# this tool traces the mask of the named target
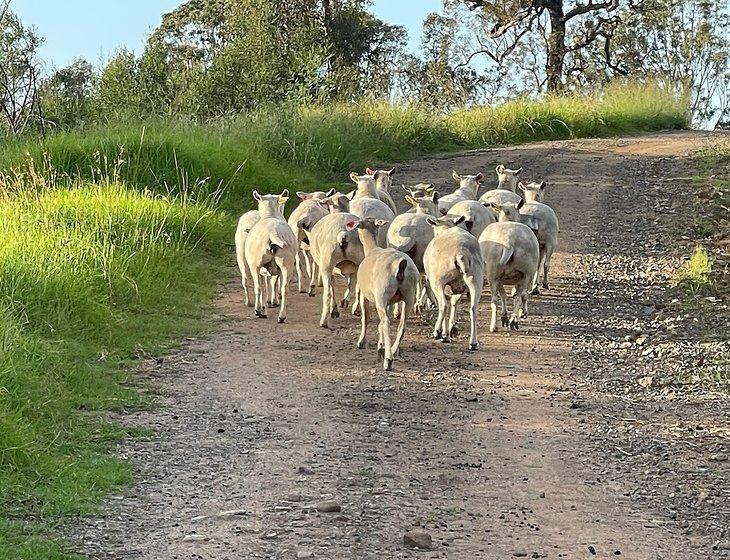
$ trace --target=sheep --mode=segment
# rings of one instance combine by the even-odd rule
[[[479,201],[488,205],[492,203],[499,206],[506,203],[510,203],[515,204],[519,203],[522,199],[520,195],[512,191],[505,189],[498,189],[500,188],[487,191],[479,198]]]
[[[330,213],[349,212],[350,200],[347,194],[340,193],[336,193],[319,201]]]
[[[490,332],[497,332],[497,303],[501,299],[502,310],[502,326],[508,326],[513,330],[518,330],[520,318],[527,316],[527,300],[530,287],[538,266],[539,250],[537,239],[529,227],[524,224],[508,220],[510,210],[516,211],[516,205],[504,205],[501,209],[499,222],[487,226],[479,238],[479,243],[486,269],[486,278],[491,290],[491,315]],[[508,319],[504,284],[515,285],[512,316]],[[515,217],[513,212],[510,216]]]
[[[361,219],[353,214],[345,212],[330,213],[318,221],[309,231],[310,251],[319,271],[323,287],[322,313],[319,325],[324,328],[330,328],[330,317],[335,318],[339,316],[336,303],[333,282],[333,274],[336,267],[342,275],[348,277],[348,289],[342,301],[345,305],[352,287],[353,279],[360,263],[364,257],[363,247],[357,232],[347,230],[346,225],[351,222],[357,222]]]
[[[376,184],[375,176],[371,173],[363,175],[359,175],[355,172],[350,172],[350,178],[357,186],[355,190],[347,194],[351,201],[361,198],[372,198],[380,201]]]
[[[252,304],[247,287],[247,277],[250,272],[247,265],[245,257],[245,245],[251,229],[260,221],[260,215],[258,210],[250,210],[242,215],[239,219],[235,235],[235,246],[237,262],[240,270],[245,301],[246,306],[251,307]]]
[[[389,247],[396,249],[407,254],[414,262],[421,275],[424,275],[423,258],[424,252],[433,238],[433,228],[428,222],[428,216],[436,216],[438,209],[437,203],[438,199],[438,193],[434,192],[429,196],[416,197],[408,195],[404,198],[414,207],[414,213],[406,213],[395,216],[387,231],[387,243]],[[427,284],[424,277],[419,283],[417,298],[416,311],[419,312],[425,305],[428,296],[427,289]]]
[[[469,350],[477,350],[479,346],[477,335],[477,308],[481,294],[484,274],[484,266],[479,245],[476,238],[466,231],[454,226],[464,221],[463,217],[454,218],[444,217],[440,218],[428,218],[429,222],[434,228],[434,238],[428,246],[424,255],[424,266],[429,285],[437,300],[439,309],[433,333],[433,337],[447,343],[455,333],[455,315],[456,305],[464,293],[468,291],[470,299],[470,329]],[[450,302],[446,291],[447,286],[451,292]],[[451,312],[447,322],[447,312],[451,304]]]
[[[245,259],[253,278],[255,298],[255,313],[257,317],[267,318],[260,282],[262,267],[273,277],[280,276],[280,306],[278,318],[279,324],[286,321],[288,281],[293,268],[298,245],[296,237],[281,213],[280,208],[289,198],[288,190],[284,190],[280,195],[261,195],[254,189],[253,196],[258,201],[260,218],[250,231],[245,243]],[[276,287],[276,281],[271,282],[272,289]]]
[[[544,196],[547,184],[544,180],[540,183],[532,182],[526,185],[522,183],[518,183],[518,187],[524,194],[524,198],[526,202],[544,202]]]
[[[306,230],[301,226],[306,225],[308,229],[328,213],[327,206],[320,203],[334,194],[336,189],[331,189],[327,193],[321,191],[306,193],[299,191],[296,194],[302,201],[289,216],[288,223],[298,240],[299,245],[295,261],[297,276],[298,292],[304,293],[302,282],[302,273],[301,260],[305,262],[306,272],[310,279],[309,295],[313,296],[315,280],[317,272],[310,262],[308,240]]]
[[[390,188],[392,181],[392,177],[395,173],[395,166],[389,170],[372,170],[370,167],[366,168],[366,173],[374,176],[379,199],[383,202],[387,204],[394,214],[398,214],[396,206],[390,192]]]
[[[496,217],[493,211],[480,202],[471,200],[462,201],[452,206],[448,213],[449,216],[454,217],[462,216],[466,219],[462,223],[467,231],[472,234],[477,239],[482,231],[491,223],[496,222]]]
[[[420,183],[411,187],[407,187],[401,184],[401,188],[409,195],[414,198],[419,199],[432,195],[435,192],[436,186],[430,183]],[[411,206],[406,212],[409,213],[415,213],[417,209],[415,206]],[[437,208],[435,216],[439,214]]]
[[[479,187],[483,177],[482,172],[475,175],[465,175],[461,176],[452,170],[452,176],[454,180],[458,182],[460,186],[457,190],[450,194],[443,196],[439,199],[439,210],[441,215],[446,215],[452,206],[459,202],[466,200],[476,200]]]
[[[383,202],[378,199],[367,197],[361,197],[350,200],[350,213],[354,214],[363,220],[367,218],[381,219],[387,222],[391,222],[395,216],[394,212]],[[378,246],[385,247],[387,243],[387,229],[381,229],[378,234]]]
[[[411,258],[404,253],[392,248],[381,248],[377,246],[376,239],[378,232],[387,222],[379,219],[368,218],[355,222],[350,222],[345,226],[349,230],[358,229],[365,256],[357,270],[358,299],[361,318],[361,330],[357,345],[360,350],[366,347],[366,334],[369,317],[369,304],[374,303],[379,319],[379,328],[378,355],[384,360],[383,369],[387,371],[391,370],[394,355],[397,355],[404,333],[409,310],[413,307],[416,297],[416,288],[419,278],[419,272]],[[395,341],[391,346],[389,306],[400,303],[400,319]]]
[[[522,168],[514,170],[506,168],[504,165],[500,164],[495,168],[498,178],[498,189],[503,189],[515,192],[518,180],[518,176],[521,172]]]

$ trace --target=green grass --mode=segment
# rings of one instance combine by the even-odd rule
[[[608,135],[687,126],[685,101],[650,86],[627,86],[580,98],[558,97],[536,102],[518,100],[501,107],[469,109],[441,116],[410,106],[394,106],[379,102],[317,107],[267,109],[231,120],[204,124],[159,121],[127,122],[52,134],[43,141],[25,138],[0,142],[0,559],[68,559],[73,557],[57,539],[64,517],[89,514],[109,491],[131,481],[130,466],[110,454],[116,441],[141,434],[104,420],[103,412],[148,405],[135,389],[134,370],[140,348],[155,353],[175,343],[182,335],[202,330],[204,311],[228,261],[235,214],[252,206],[251,190],[305,189],[346,183],[347,171],[431,153],[541,139]]]
[[[679,285],[683,285],[691,293],[695,296],[707,291],[710,287],[712,283],[713,261],[706,248],[701,245],[697,245],[693,251],[688,262],[679,270],[675,282]]]

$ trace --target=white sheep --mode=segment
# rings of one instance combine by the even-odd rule
[[[379,319],[379,332],[378,349],[379,357],[383,359],[383,368],[387,371],[391,369],[394,355],[397,355],[404,333],[409,310],[414,306],[419,273],[412,259],[404,253],[395,249],[378,247],[376,239],[379,229],[388,223],[380,219],[367,218],[356,222],[351,222],[346,225],[348,230],[358,229],[365,256],[358,269],[357,275],[358,285],[358,296],[361,318],[361,331],[357,344],[357,348],[364,349],[366,344],[366,333],[369,320],[369,303],[374,303]],[[400,304],[400,320],[395,340],[391,346],[389,306]]]
[[[428,218],[429,222],[434,228],[434,238],[428,246],[424,255],[424,266],[429,284],[437,300],[439,311],[433,333],[434,337],[448,343],[455,332],[455,317],[456,305],[464,293],[468,292],[470,300],[470,333],[469,346],[470,350],[478,350],[477,325],[477,309],[483,284],[484,266],[479,245],[475,237],[464,230],[453,226],[463,221],[463,217],[455,218],[443,217],[441,218]],[[451,311],[447,312],[450,303]]]
[[[389,223],[394,219],[395,215],[391,209],[385,203],[378,199],[367,197],[361,197],[350,200],[349,211],[363,220],[369,218],[383,220]],[[378,235],[378,246],[385,247],[387,243],[387,229],[382,229]]]
[[[304,294],[303,284],[302,261],[304,261],[306,272],[310,279],[309,292],[312,296],[317,276],[316,265],[313,269],[309,256],[309,244],[306,231],[312,228],[317,221],[328,214],[327,205],[321,202],[335,193],[335,189],[331,189],[327,193],[318,191],[311,193],[306,193],[299,191],[295,194],[303,201],[292,211],[288,219],[288,223],[298,240],[299,245],[295,261],[297,276],[298,291]],[[306,228],[301,226],[306,224]]]
[[[374,170],[368,167],[366,169],[366,173],[374,176],[378,193],[380,200],[387,204],[394,214],[399,214],[391,194],[390,189],[392,182],[392,177],[395,173],[395,166],[389,170]]]
[[[542,288],[549,289],[549,283],[548,278],[552,256],[558,244],[559,222],[556,214],[550,206],[540,202],[527,202],[519,208],[520,221],[532,229],[537,239],[539,247],[539,265],[533,280],[530,293],[536,294],[540,293],[538,288],[540,271],[541,268],[543,273]]]
[[[349,212],[350,200],[349,196],[345,194],[336,192],[332,195],[321,200],[320,203],[331,213]]]
[[[414,213],[407,213],[396,215],[387,230],[387,242],[388,246],[405,253],[412,259],[420,273],[424,275],[423,256],[434,235],[433,227],[428,222],[428,216],[435,216],[438,212],[438,193],[433,192],[428,196],[417,197],[408,195],[404,198],[414,209]],[[429,297],[427,283],[423,275],[417,291],[417,312],[424,308]]]
[[[420,183],[411,187],[406,187],[405,185],[401,185],[401,187],[407,194],[416,199],[419,199],[430,196],[436,192],[436,186],[430,183]],[[415,213],[417,209],[415,206],[411,206],[406,212],[409,213]],[[438,209],[437,207],[435,215],[439,215]]]
[[[477,238],[486,227],[490,224],[496,222],[497,218],[492,209],[486,206],[482,202],[471,200],[466,200],[458,203],[451,207],[448,213],[449,217],[464,217],[462,224],[466,230]]]
[[[523,169],[521,168],[513,170],[507,168],[501,164],[495,168],[498,178],[498,189],[503,189],[515,192],[519,175]]]
[[[526,225],[519,222],[519,209],[521,205],[506,204],[498,208],[500,215],[500,221],[487,227],[479,238],[479,242],[486,269],[486,278],[491,290],[492,312],[490,327],[491,332],[497,332],[497,310],[498,300],[501,300],[502,313],[501,317],[502,325],[514,330],[519,329],[519,320],[527,315],[527,301],[530,288],[538,266],[539,250],[537,239],[531,229]],[[508,318],[506,300],[505,284],[514,286],[512,315]]]
[[[258,210],[250,210],[242,215],[239,219],[235,235],[235,246],[237,262],[242,278],[242,283],[245,301],[245,305],[250,307],[252,305],[247,286],[247,278],[250,273],[245,257],[245,243],[253,226],[260,221],[260,215]]]
[[[452,176],[455,181],[459,183],[459,187],[452,193],[439,198],[439,211],[441,215],[446,215],[452,206],[459,202],[466,200],[476,200],[480,184],[483,178],[482,172],[475,175],[459,175],[454,171],[452,171]]]
[[[360,263],[364,257],[363,247],[357,232],[346,229],[349,222],[357,222],[361,219],[353,214],[345,212],[337,212],[329,214],[318,221],[309,231],[309,239],[310,251],[319,271],[323,287],[322,315],[320,321],[320,326],[326,328],[330,327],[329,317],[335,318],[339,316],[335,298],[333,274],[336,269],[348,279],[348,287],[343,302],[344,306],[351,291],[354,278]]]
[[[278,323],[284,323],[286,318],[288,282],[293,269],[298,243],[296,237],[281,213],[280,208],[289,198],[288,190],[284,190],[280,195],[261,195],[254,189],[253,194],[259,205],[260,220],[252,227],[246,240],[244,252],[247,266],[252,273],[255,299],[255,313],[257,317],[266,318],[266,309],[264,305],[264,296],[260,284],[262,278],[261,269],[265,269],[271,277],[280,276],[280,305]],[[277,283],[274,279],[271,284],[273,289]]]

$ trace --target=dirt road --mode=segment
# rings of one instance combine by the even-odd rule
[[[123,445],[119,452],[134,461],[138,483],[125,494],[108,499],[104,516],[86,521],[76,534],[77,547],[93,557],[155,560],[280,558],[351,559],[432,558],[464,559],[553,558],[705,559],[730,557],[728,461],[728,398],[718,393],[647,390],[636,382],[653,367],[692,367],[693,341],[663,327],[662,285],[686,253],[678,226],[656,207],[687,186],[681,178],[691,175],[685,155],[720,137],[702,133],[673,133],[635,139],[552,142],[412,162],[402,166],[399,179],[406,184],[427,180],[451,189],[451,168],[464,173],[485,172],[492,187],[496,163],[525,166],[524,176],[548,180],[547,202],[556,209],[562,225],[550,289],[531,301],[531,316],[518,332],[487,333],[488,298],[483,298],[479,317],[481,350],[468,353],[464,334],[448,345],[430,340],[431,314],[411,325],[393,372],[382,372],[371,333],[369,350],[355,350],[359,319],[347,315],[335,321],[332,332],[317,327],[320,299],[294,293],[285,325],[258,319],[244,306],[234,271],[218,302],[219,324],[208,340],[191,340],[159,366],[152,360],[140,372],[161,394],[161,409],[128,415],[123,421],[156,429],[153,441]],[[431,550],[417,551],[403,545],[404,532],[422,530],[434,539]],[[656,357],[643,352],[655,344],[670,348]],[[722,350],[723,341],[702,348],[706,354]]]

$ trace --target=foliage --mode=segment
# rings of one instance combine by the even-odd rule
[[[92,117],[91,108],[96,89],[96,74],[92,65],[84,59],[78,59],[67,67],[54,72],[42,85],[40,94],[43,100],[43,108],[47,122],[53,122],[55,126],[65,127],[80,126],[86,124]]]

